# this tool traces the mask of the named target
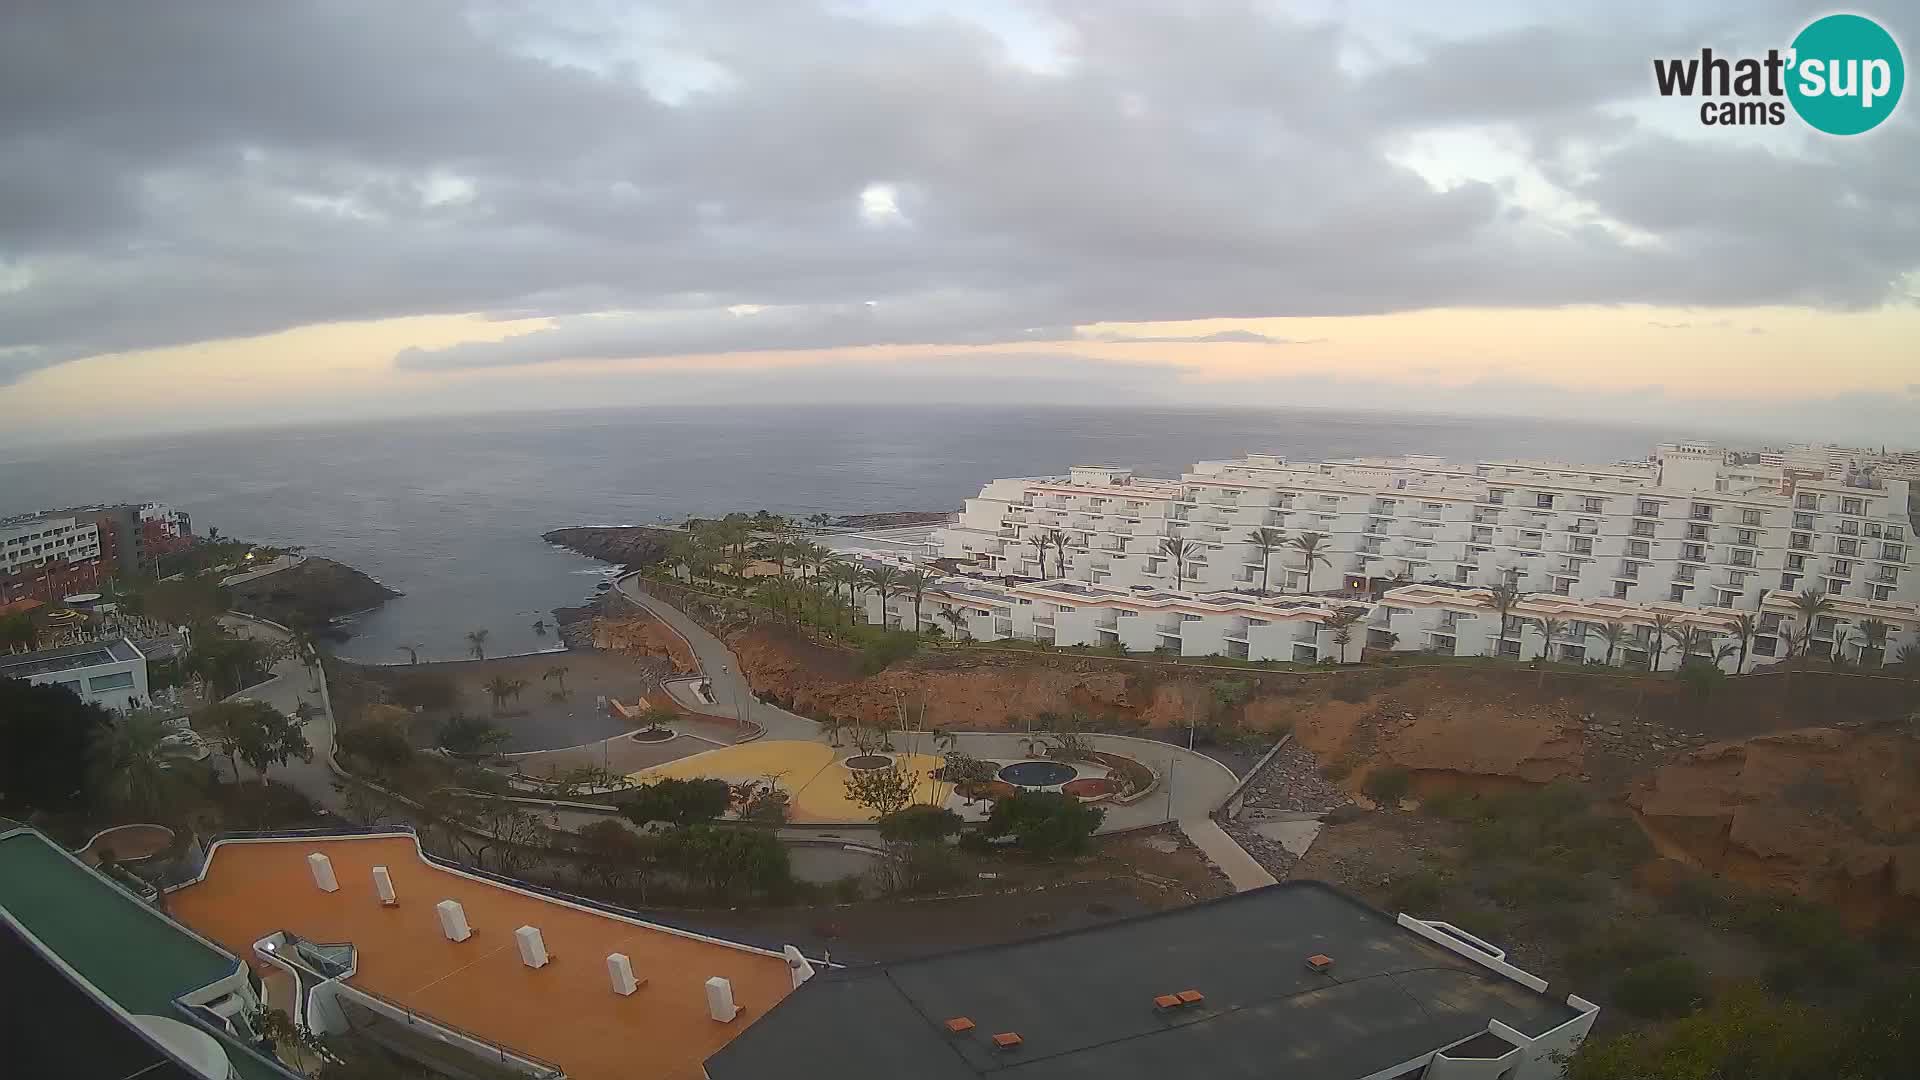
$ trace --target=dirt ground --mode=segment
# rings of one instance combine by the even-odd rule
[[[452,679],[456,698],[451,708],[423,710],[414,726],[416,737],[430,739],[434,728],[455,711],[492,720],[512,736],[503,749],[508,753],[578,746],[626,733],[630,725],[606,713],[597,703],[604,696],[631,703],[656,688],[664,666],[660,660],[628,657],[589,648],[524,656],[364,669],[376,682],[426,674]],[[495,676],[526,681],[520,695],[497,712],[484,686]],[[566,699],[557,701],[558,682],[542,677],[554,666],[566,666]]]
[[[837,962],[883,962],[979,945],[1002,943],[1187,905],[1231,892],[1231,888],[1175,830],[1160,829],[1099,841],[1091,855],[1066,863],[1037,865],[1005,858],[986,864],[997,877],[979,881],[978,894],[953,898],[876,900],[861,903],[782,908],[660,913],[676,925],[765,942],[793,943],[812,956],[828,950]]]

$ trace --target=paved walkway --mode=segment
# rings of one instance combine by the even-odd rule
[[[1211,818],[1205,816],[1196,818],[1183,818],[1178,823],[1181,829],[1209,860],[1226,875],[1236,891],[1245,891],[1278,883],[1277,879],[1256,861]]]
[[[298,706],[303,702],[311,706],[314,714],[303,729],[314,755],[310,762],[292,758],[287,764],[269,769],[269,779],[298,791],[321,807],[339,814],[345,801],[335,787],[336,779],[326,763],[334,743],[335,722],[324,677],[317,671],[310,673],[300,658],[289,657],[276,662],[271,679],[230,696],[262,701],[290,716],[296,716]],[[287,641],[287,633],[258,620],[230,614],[219,618],[221,626],[240,636],[277,644]],[[238,766],[241,777],[258,776],[242,762]]]

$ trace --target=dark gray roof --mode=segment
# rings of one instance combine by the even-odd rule
[[[1577,1015],[1569,1006],[1490,971],[1407,930],[1385,914],[1318,882],[1289,882],[1189,907],[1022,942],[875,966],[823,971],[705,1063],[713,1080],[792,1074],[854,1080],[910,1076],[934,1080],[965,1080],[1004,1071],[1011,1080],[1121,1080],[1183,1076],[1351,1080],[1472,1037],[1496,1018],[1529,1035],[1542,1033]],[[1156,1009],[1154,997],[1190,989],[1204,994],[1204,1002],[1171,1010]],[[1016,1031],[1024,1042],[1015,1051],[996,1050],[991,1036]],[[1304,960],[1319,952],[1334,958],[1329,974],[1312,973]],[[964,1015],[977,1026],[964,1035],[948,1035],[944,1022]]]
[[[21,678],[140,658],[140,654],[123,638],[41,650],[0,658],[0,677]]]

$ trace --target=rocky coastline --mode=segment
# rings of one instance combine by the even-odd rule
[[[310,557],[295,566],[228,587],[228,600],[233,609],[292,627],[318,630],[343,617],[374,609],[401,595],[355,568],[326,558]]]

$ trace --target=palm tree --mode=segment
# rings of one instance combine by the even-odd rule
[[[1060,577],[1065,578],[1067,574],[1065,563],[1065,554],[1071,538],[1065,531],[1056,528],[1048,531],[1045,537],[1048,543],[1054,546],[1056,553],[1056,563]]]
[[[1306,591],[1309,595],[1312,591],[1312,576],[1315,563],[1331,566],[1331,560],[1320,548],[1330,540],[1326,535],[1315,532],[1306,532],[1292,538],[1290,542],[1292,546],[1303,554],[1306,577]]]
[[[1684,667],[1688,661],[1701,652],[1711,650],[1711,635],[1703,629],[1677,621],[1666,629],[1666,635],[1674,644],[1678,654],[1676,668]]]
[[[1799,618],[1799,651],[1802,668],[1806,667],[1811,658],[1813,636],[1816,631],[1819,618],[1828,614],[1834,609],[1829,595],[1810,589],[1803,589],[1790,600]]]
[[[1330,616],[1326,625],[1332,628],[1332,638],[1338,648],[1338,662],[1347,663],[1347,651],[1352,639],[1352,629],[1365,612],[1365,608],[1349,607],[1340,609]]]
[[[1735,674],[1744,673],[1752,639],[1757,635],[1759,628],[1759,617],[1753,612],[1743,612],[1736,617],[1732,633],[1737,637],[1737,661]]]
[[[397,646],[397,650],[407,653],[409,660],[409,665],[418,665],[418,650],[425,646],[419,643]]]
[[[1271,527],[1262,527],[1254,530],[1247,535],[1245,542],[1259,549],[1262,554],[1262,575],[1259,595],[1265,595],[1268,588],[1271,557],[1274,552],[1286,544],[1286,536],[1283,529]]]
[[[509,696],[517,703],[521,692],[528,686],[528,682],[523,679],[512,679],[508,681],[507,690]]]
[[[537,619],[530,625],[536,636],[545,636],[547,629],[547,622],[543,619]]]
[[[1891,629],[1891,625],[1877,618],[1868,618],[1861,621],[1856,628],[1861,645],[1859,660],[1863,666],[1878,667],[1884,662],[1885,645]],[[1873,660],[1868,660],[1870,654]]]
[[[1159,553],[1173,561],[1176,569],[1176,590],[1184,589],[1185,569],[1188,561],[1198,556],[1203,550],[1201,545],[1193,541],[1172,537],[1160,539],[1159,546]]]
[[[837,600],[841,586],[845,588],[847,595],[846,600],[850,623],[854,622],[857,594],[864,582],[864,576],[859,567],[847,562],[834,562],[828,572],[829,579],[836,585],[835,594]]]
[[[938,616],[951,625],[954,635],[958,640],[970,640],[970,632],[966,616],[958,609],[950,606],[939,611]]]
[[[1894,654],[1894,666],[1908,677],[1920,676],[1920,645],[1911,644],[1900,647]]]
[[[1526,594],[1511,582],[1503,581],[1489,588],[1490,601],[1498,617],[1499,623],[1495,634],[1496,641],[1503,639],[1508,631],[1508,625],[1512,610],[1524,599]],[[1497,644],[1494,652],[1498,653]]]
[[[1627,636],[1629,627],[1616,619],[1597,626],[1589,624],[1587,630],[1589,635],[1600,637],[1607,645],[1605,661],[1608,666],[1612,666],[1617,649]]]
[[[483,628],[467,633],[466,638],[470,655],[477,660],[485,660],[485,655],[484,649],[489,631]]]
[[[1677,624],[1673,616],[1664,612],[1656,612],[1651,619],[1651,638],[1648,644],[1649,658],[1649,671],[1656,674],[1659,670],[1659,663],[1674,628]]]
[[[1565,633],[1567,626],[1567,620],[1550,617],[1543,617],[1533,620],[1534,624],[1543,636],[1544,640],[1540,659],[1552,659],[1551,653],[1554,640]]]
[[[131,713],[117,718],[97,735],[91,747],[91,767],[96,789],[134,809],[146,812],[158,812],[180,786],[179,777],[170,770],[163,741],[174,733],[165,723],[162,714],[150,711]]]
[[[935,575],[915,566],[900,574],[899,585],[912,598],[915,621],[914,631],[918,633],[922,626],[922,604],[925,590],[937,579]]]
[[[1040,578],[1045,579],[1047,575],[1045,562],[1046,554],[1050,541],[1047,535],[1041,532],[1035,532],[1027,537],[1027,543],[1036,549]]]
[[[889,565],[878,565],[867,570],[864,576],[865,584],[879,595],[883,627],[888,625],[887,601],[898,588],[901,583],[899,569]]]
[[[495,676],[482,687],[492,700],[493,711],[497,714],[505,700],[517,691],[514,685],[514,681],[502,676]]]
[[[542,676],[543,682],[550,679],[557,682],[560,696],[564,698],[567,694],[565,679],[570,670],[567,665],[555,665],[547,668]]]

